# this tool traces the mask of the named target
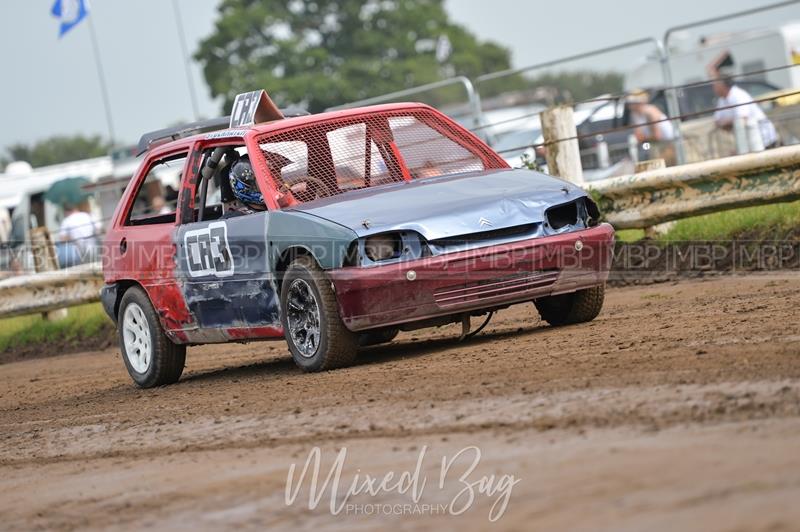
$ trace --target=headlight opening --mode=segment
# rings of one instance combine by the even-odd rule
[[[403,242],[400,233],[388,233],[369,237],[365,241],[364,249],[365,254],[372,262],[377,262],[400,258],[403,252]]]

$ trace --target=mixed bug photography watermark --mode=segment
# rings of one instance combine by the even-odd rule
[[[353,472],[348,465],[348,449],[342,446],[331,463],[319,447],[312,448],[303,462],[291,464],[288,471],[285,493],[285,505],[290,506],[306,506],[309,510],[326,509],[333,515],[369,516],[392,515],[443,515],[458,516],[468,512],[479,503],[491,503],[486,517],[489,522],[498,522],[509,508],[514,487],[522,480],[512,474],[480,474],[477,470],[481,464],[482,450],[475,446],[468,446],[449,456],[443,456],[439,459],[429,456],[428,446],[423,446],[411,466],[401,471],[387,471],[380,474],[367,473],[358,468]]]

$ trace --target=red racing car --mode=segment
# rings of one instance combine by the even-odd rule
[[[285,338],[295,362],[306,371],[326,370],[352,363],[359,346],[390,342],[399,332],[460,322],[466,337],[472,316],[485,316],[514,304],[533,302],[543,318],[553,325],[591,321],[601,310],[614,242],[614,230],[600,221],[597,207],[584,191],[572,184],[531,170],[514,169],[474,135],[434,109],[421,104],[394,104],[312,115],[279,111],[263,91],[238,96],[231,117],[146,134],[139,143],[145,158],[118,205],[105,241],[103,301],[105,310],[117,323],[123,359],[133,381],[142,388],[177,382],[183,370],[187,345]]]

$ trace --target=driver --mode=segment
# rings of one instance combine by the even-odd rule
[[[236,162],[232,166],[229,171],[229,179],[231,190],[239,204],[232,210],[239,214],[247,214],[266,210],[266,206],[261,192],[256,181],[254,172],[248,155],[244,155]]]
[[[244,155],[236,162],[232,166],[229,171],[229,178],[231,189],[238,205],[233,205],[229,212],[232,217],[266,210],[264,199],[256,181],[254,171],[248,155]],[[283,155],[264,150],[264,152],[270,174],[277,180],[283,192],[289,192],[303,203],[328,194],[320,196],[319,185],[326,189],[322,182],[316,183],[309,177],[302,178],[291,184],[284,181],[282,177],[282,169],[293,162]]]

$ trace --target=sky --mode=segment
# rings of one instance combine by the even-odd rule
[[[108,135],[88,25],[84,21],[59,40],[58,21],[49,14],[54,0],[0,0],[0,67],[3,71],[0,91],[0,148],[17,142],[28,143],[54,135],[78,133]],[[665,30],[672,26],[767,4],[769,0],[672,0],[668,2],[563,0],[552,2],[516,0],[446,0],[446,6],[453,20],[467,27],[481,39],[492,40],[511,48],[514,66],[534,64],[645,37],[662,37]],[[193,118],[183,58],[176,28],[172,0],[91,0],[92,16],[109,91],[111,110],[118,143],[134,144],[142,133]],[[178,0],[190,55],[213,29],[218,0]],[[777,25],[789,20],[800,20],[800,4],[709,28],[707,33]],[[223,115],[219,102],[211,99],[198,64],[191,61],[191,75],[198,92],[200,114],[207,117]],[[593,60],[580,66],[623,69],[638,57],[650,52],[646,46],[634,50]]]

